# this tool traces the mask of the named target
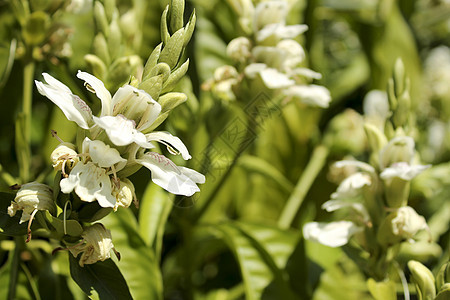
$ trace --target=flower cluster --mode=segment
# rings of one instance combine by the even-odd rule
[[[336,191],[331,195],[331,199],[323,204],[322,208],[329,212],[333,212],[337,210],[346,210],[345,219],[329,223],[315,222],[307,223],[303,228],[304,238],[332,247],[340,247],[349,243],[353,236],[354,242],[348,246],[361,249],[368,254],[367,264],[372,277],[380,279],[385,278],[387,268],[399,251],[399,245],[404,241],[413,242],[418,232],[422,230],[429,230],[425,218],[417,213],[412,207],[408,206],[411,180],[431,166],[419,164],[414,139],[406,133],[412,130],[408,112],[409,106],[408,82],[404,77],[403,66],[399,60],[395,67],[394,77],[396,81],[390,81],[388,96],[379,91],[373,92],[366,98],[364,103],[365,115],[364,127],[371,150],[369,163],[350,159],[339,161],[333,165],[333,174],[345,174]],[[403,90],[399,89],[394,91],[394,86],[399,87],[401,79]]]
[[[101,112],[99,117],[94,116],[91,110],[81,98],[73,94],[69,88],[49,74],[43,74],[46,83],[36,81],[36,85],[40,93],[46,96],[60,108],[68,119],[77,123],[85,132],[81,147],[77,152],[74,145],[61,143],[52,154],[53,163],[56,169],[61,171],[64,176],[60,183],[61,191],[66,194],[74,191],[82,201],[90,202],[97,201],[100,206],[113,208],[129,205],[134,193],[133,184],[125,178],[137,171],[142,165],[151,171],[152,181],[173,194],[190,196],[199,191],[197,184],[205,181],[204,176],[196,171],[183,167],[175,165],[170,159],[159,153],[151,151],[156,146],[151,142],[159,142],[167,146],[168,151],[172,154],[180,154],[185,161],[191,158],[187,149],[180,139],[167,132],[157,132],[143,133],[155,122],[161,111],[161,105],[153,99],[149,94],[130,85],[123,86],[112,96],[99,79],[87,73],[79,71],[77,77],[85,81],[87,89],[96,94],[102,104]],[[123,192],[124,188],[131,192]],[[130,199],[121,199],[126,196]]]
[[[305,58],[305,52],[303,48],[295,39],[307,30],[307,26],[303,24],[287,25],[286,18],[293,4],[292,1],[264,1],[255,5],[250,1],[241,1],[242,7],[236,10],[241,16],[241,24],[248,34],[234,39],[227,46],[227,55],[235,62],[235,66],[224,66],[217,69],[214,74],[214,78],[204,85],[209,88],[217,95],[228,100],[233,100],[232,87],[244,78],[251,81],[261,80],[264,86],[280,95],[286,99],[297,99],[309,105],[321,107],[328,107],[331,98],[328,90],[325,87],[309,83],[315,79],[320,79],[322,75],[303,66]]]

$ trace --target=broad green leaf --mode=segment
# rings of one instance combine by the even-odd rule
[[[112,213],[101,221],[112,233],[112,239],[116,250],[120,252],[121,256],[121,260],[117,264],[125,279],[128,284],[131,294],[136,299],[162,299],[162,281],[158,263],[155,257],[153,249],[146,245],[146,244],[139,234],[135,216],[130,209],[120,209],[116,212]]]
[[[235,255],[240,265],[245,288],[246,299],[269,299],[276,296],[280,299],[291,299],[295,298],[286,281],[285,274],[277,267],[284,264],[287,260],[287,247],[293,249],[295,245],[286,246],[292,242],[282,243],[283,238],[278,228],[262,227],[255,225],[229,222],[214,227],[222,233],[224,240]],[[271,254],[282,256],[274,258]],[[280,240],[276,237],[280,234]],[[249,235],[255,235],[255,238]]]
[[[87,295],[96,299],[132,299],[127,283],[114,262],[110,259],[101,262],[101,261],[94,264],[88,264],[81,267],[77,258],[72,255],[69,255],[70,271],[72,277]]]
[[[139,210],[139,231],[143,239],[148,246],[156,247],[157,251],[157,256],[159,257],[160,246],[166,222],[173,205],[173,195],[169,194],[156,184],[149,183],[144,193]]]
[[[1,192],[0,195],[0,233],[8,236],[25,235],[27,232],[27,222],[19,224],[21,213],[17,213],[15,216],[11,217],[8,215],[7,210],[8,206],[10,206],[12,200],[14,200],[15,194],[5,193]]]

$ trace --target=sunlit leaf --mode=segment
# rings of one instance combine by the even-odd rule
[[[235,255],[238,261],[240,266],[245,288],[246,299],[270,299],[275,296],[281,299],[296,299],[293,293],[290,289],[286,280],[286,275],[279,267],[285,264],[295,245],[295,238],[288,242],[278,229],[267,226],[261,226],[238,223],[225,223],[216,227],[223,235],[224,240]]]

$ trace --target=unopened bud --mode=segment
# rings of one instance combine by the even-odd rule
[[[410,270],[412,280],[416,286],[417,294],[419,294],[419,298],[425,300],[434,300],[436,295],[435,284],[435,280],[433,275],[430,270],[418,261],[410,260],[407,265]]]
[[[244,37],[240,37],[233,39],[228,45],[226,51],[227,55],[234,61],[239,62],[245,62],[251,55],[251,42],[248,38]]]

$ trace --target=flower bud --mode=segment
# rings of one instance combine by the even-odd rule
[[[380,169],[384,169],[390,166],[395,163],[404,162],[410,164],[414,157],[415,151],[415,145],[414,141],[411,137],[407,136],[399,136],[390,140],[386,146],[380,151]]]
[[[407,265],[410,270],[412,281],[415,283],[416,289],[420,299],[425,299],[423,300],[431,299],[429,300],[435,299],[436,294],[435,285],[435,280],[433,275],[430,270],[418,261],[410,260]]]
[[[110,252],[114,247],[112,241],[111,232],[107,229],[100,223],[95,224],[86,228],[82,234],[83,239],[81,243],[69,249],[73,256],[77,257],[79,253],[83,253],[82,254],[79,261],[80,266],[82,267],[86,264],[92,264],[98,261],[104,261],[110,258]]]
[[[250,48],[251,50],[251,42],[248,38],[244,37],[240,37],[233,39],[228,45],[226,51],[227,55],[234,61],[239,62],[245,62],[251,55]]]
[[[114,207],[114,211],[117,211],[118,207],[122,207],[126,208],[130,206],[131,202],[135,199],[136,199],[135,191],[133,183],[129,180],[125,178],[120,180],[120,186],[118,189],[115,184],[112,184],[113,188],[112,193],[112,195],[116,197],[116,203]]]
[[[11,217],[15,215],[18,210],[22,210],[23,211],[19,224],[29,220],[32,213],[36,210],[47,210],[54,215],[56,209],[55,205],[53,201],[53,193],[52,189],[48,186],[44,184],[36,182],[31,182],[29,183],[23,184],[17,193],[15,199],[8,208],[8,213]]]
[[[413,237],[421,230],[429,228],[424,217],[417,214],[417,212],[412,208],[408,206],[404,206],[399,208],[395,211],[389,214],[382,222],[378,231],[377,238],[380,244],[388,246],[398,243],[406,239],[407,240],[412,241]]]
[[[62,172],[70,171],[75,165],[79,160],[78,154],[75,150],[75,145],[70,143],[64,142],[59,144],[51,154],[51,159],[53,163],[53,168],[58,171],[65,170]]]

